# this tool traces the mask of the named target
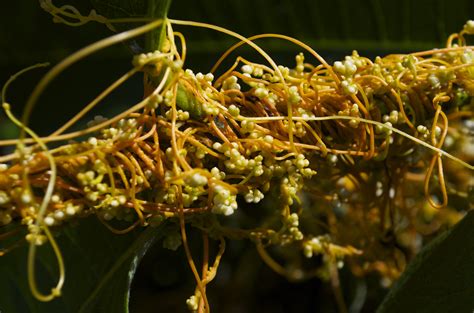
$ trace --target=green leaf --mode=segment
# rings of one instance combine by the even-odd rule
[[[140,261],[150,247],[155,243],[159,236],[159,229],[151,227],[147,227],[135,240],[132,244],[120,257],[100,280],[94,290],[81,306],[79,313],[94,312],[103,312],[107,311],[114,312],[128,312],[129,300],[131,283],[136,270]]]
[[[453,229],[441,235],[431,243],[425,247],[413,261],[380,306],[377,313],[413,312],[422,313],[455,313],[464,312],[469,313],[474,312],[474,212],[470,211]]]
[[[116,235],[107,230],[94,216],[80,221],[75,225],[69,225],[62,229],[57,239],[63,255],[66,267],[66,278],[62,296],[48,303],[42,303],[32,297],[27,281],[26,268],[27,246],[25,245],[0,258],[0,309],[1,313],[46,312],[50,313],[105,312],[128,312],[128,305],[130,285],[139,262],[145,253],[159,237],[160,228],[154,228],[140,229],[124,235]],[[48,245],[39,249],[37,264],[37,280],[42,291],[47,291],[55,284],[57,277],[56,260],[52,251]]]

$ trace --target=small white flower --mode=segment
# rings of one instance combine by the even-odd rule
[[[51,226],[54,225],[55,221],[55,219],[53,217],[49,216],[48,216],[44,218],[44,222],[47,226]]]
[[[208,181],[207,177],[198,173],[196,173],[192,175],[191,176],[187,181],[188,184],[192,187],[204,186],[205,185],[209,182]]]
[[[241,69],[243,73],[252,74],[254,69],[253,68],[251,65],[245,64],[247,65],[243,65],[241,68]]]

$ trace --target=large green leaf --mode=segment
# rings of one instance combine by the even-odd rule
[[[48,303],[39,302],[33,298],[28,287],[26,271],[27,246],[25,245],[0,258],[0,312],[4,313],[41,312],[55,313],[124,312],[128,312],[128,304],[130,285],[138,264],[147,250],[158,239],[160,232],[160,228],[154,228],[140,229],[125,235],[115,235],[107,229],[94,217],[90,217],[74,225],[70,225],[62,229],[57,239],[62,251],[66,267],[66,280],[62,296]],[[38,255],[37,268],[38,282],[43,291],[49,290],[54,283],[57,276],[56,260],[52,251],[49,247],[40,247]]]
[[[459,313],[464,312],[469,313],[474,312],[474,212],[470,211],[462,221],[451,230],[436,239],[423,249],[407,269],[393,289],[389,293],[376,313],[414,312],[419,313]]]

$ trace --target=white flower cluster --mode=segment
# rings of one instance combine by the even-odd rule
[[[438,71],[435,73],[430,74],[427,79],[428,79],[428,81],[431,85],[432,89],[438,89],[452,81],[456,79],[456,75],[453,71],[448,69],[444,66],[440,66]]]
[[[305,257],[310,258],[315,254],[319,254],[323,252],[323,244],[320,238],[318,237],[314,237],[309,240],[305,241],[303,245],[303,252],[305,256]]]
[[[47,237],[43,234],[41,232],[41,228],[37,226],[32,223],[28,225],[28,233],[25,238],[28,242],[32,243],[35,245],[39,246],[43,244],[47,241]]]
[[[235,117],[239,116],[240,112],[240,110],[237,106],[233,105],[231,105],[228,107],[228,111],[231,116]]]
[[[238,78],[235,76],[231,75],[224,80],[222,86],[222,90],[231,90],[235,89],[236,90],[240,90],[241,88],[240,84],[238,84]]]
[[[304,54],[300,52],[295,58],[296,62],[296,66],[295,69],[296,73],[300,74],[301,73],[304,71]]]
[[[241,69],[242,73],[246,76],[249,77],[253,76],[254,77],[262,77],[263,73],[264,75],[263,69],[259,66],[247,64],[246,64],[241,67]]]
[[[461,57],[461,59],[462,63],[467,64],[473,63],[474,61],[474,52],[473,50],[468,48],[469,49],[465,49]]]
[[[101,135],[103,139],[120,140],[131,140],[136,137],[138,131],[137,127],[138,123],[137,123],[136,119],[131,118],[127,119],[122,119],[117,122],[117,127],[112,127],[101,130]],[[101,142],[101,140],[98,140],[97,143]]]
[[[224,154],[229,159],[224,162],[225,167],[235,173],[252,172],[254,176],[258,177],[264,173],[264,169],[262,164],[263,158],[261,155],[259,155],[253,158],[247,158],[239,152],[238,148],[238,144],[234,142],[230,144],[222,144],[217,142],[213,144],[213,148],[218,151]],[[269,140],[269,138],[266,139]]]
[[[355,50],[351,56],[346,56],[345,61],[341,62],[342,61],[336,61],[333,65],[334,70],[338,73],[342,75],[344,78],[341,83],[342,88],[344,93],[349,96],[354,95],[358,93],[358,89],[356,84],[354,83],[352,78],[357,76],[356,72],[357,72],[359,68],[363,67],[366,63],[362,58],[361,59]]]
[[[297,86],[291,86],[289,89],[289,97],[288,101],[292,104],[296,104],[300,102],[301,101],[301,97],[299,93],[298,88]]]
[[[158,50],[155,51],[141,54],[133,56],[132,62],[133,66],[138,67],[142,67],[147,64],[150,63],[155,62],[166,59],[169,60],[167,56],[162,52]]]
[[[299,218],[296,213],[292,213],[282,219],[283,225],[281,230],[273,234],[272,240],[278,242],[282,245],[287,245],[292,243],[296,241],[300,241],[304,239],[304,234],[300,231],[299,227]]]
[[[261,191],[257,189],[252,189],[254,190],[250,190],[245,194],[244,198],[247,203],[258,203],[264,198],[264,194]]]
[[[382,118],[383,122],[389,122],[393,125],[394,125],[403,121],[403,119],[399,112],[395,110],[392,110],[389,115],[384,115]]]
[[[74,204],[71,202],[66,202],[64,209],[60,210],[59,209],[49,213],[44,217],[44,223],[48,226],[60,225],[63,222],[71,218],[82,211],[84,207],[82,204]],[[60,201],[58,195],[54,195],[52,198],[53,203]]]
[[[181,110],[181,109],[176,111],[176,119],[179,121],[185,121],[189,119],[190,117],[190,113],[187,111]],[[171,109],[165,112],[165,116],[168,120],[172,120],[172,111]]]
[[[236,195],[231,194],[229,190],[221,185],[215,185],[213,188],[214,195],[213,198],[213,203],[212,212],[217,214],[221,214],[226,216],[230,215],[234,213],[238,206],[236,199]]]
[[[350,108],[346,108],[345,110],[341,111],[338,112],[338,115],[346,116],[359,117],[360,115],[359,108],[358,104],[354,103]],[[358,127],[360,123],[359,121],[355,119],[351,119],[349,122],[349,126],[353,128],[358,128]]]
[[[341,82],[341,85],[345,94],[348,95],[354,95],[358,93],[357,87],[353,82],[351,78],[347,78]]]
[[[186,182],[189,186],[194,187],[203,186],[207,185],[208,181],[207,177],[199,173],[194,173],[193,175],[189,176],[186,180]]]
[[[333,66],[336,71],[341,74],[350,77],[348,76],[352,76],[357,70],[357,67],[352,60],[347,60],[343,62],[339,61],[334,62]]]
[[[198,310],[199,302],[196,296],[194,295],[191,296],[191,297],[186,300],[186,304],[188,308],[189,311],[194,312]]]
[[[468,20],[464,26],[464,29],[463,29],[467,34],[474,35],[474,20]]]

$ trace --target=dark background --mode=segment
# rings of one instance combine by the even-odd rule
[[[353,49],[371,57],[397,52],[406,52],[443,46],[448,35],[459,30],[469,18],[474,18],[474,1],[463,0],[382,1],[308,0],[304,1],[236,0],[231,1],[205,0],[192,1],[174,0],[168,15],[173,18],[208,22],[234,30],[246,36],[268,32],[281,33],[293,36],[307,43],[331,62],[351,53]],[[228,247],[216,281],[209,286],[209,298],[215,312],[336,312],[330,286],[316,279],[300,283],[290,283],[263,265],[252,245],[245,242],[231,242]],[[112,33],[102,25],[92,23],[76,28],[54,23],[35,1],[2,1],[0,5],[0,84],[4,83],[10,75],[27,66],[47,61],[54,64],[78,49]],[[129,47],[120,44],[97,53],[74,65],[58,77],[48,88],[33,112],[31,126],[40,134],[45,135],[55,130],[114,80],[130,69],[131,55]],[[162,249],[158,243],[144,258],[132,287],[131,312],[187,312],[183,301],[193,293],[194,283],[182,250],[175,252]],[[208,72],[218,57],[235,40],[209,30],[175,27],[186,35],[189,54],[185,66],[196,71]],[[352,312],[373,312],[385,293],[379,286],[379,278],[354,279],[344,269],[341,274],[347,303]],[[142,95],[142,78],[138,75],[109,97],[76,128],[83,126],[87,120],[98,114],[109,116],[139,101]],[[25,102],[35,84],[46,71],[39,69],[19,78],[8,91],[7,99],[16,114],[20,115]],[[290,66],[294,65],[294,57],[301,49],[285,42],[274,40],[258,41],[278,63]],[[0,138],[14,138],[17,130],[0,114]],[[72,4],[85,13],[92,8],[88,1],[54,1]],[[195,254],[199,253],[199,233],[189,232]],[[260,60],[249,48],[244,48],[238,52],[251,60]],[[362,310],[354,301],[364,295],[364,290],[373,290],[366,295]],[[235,54],[229,58],[229,63],[235,58]]]

